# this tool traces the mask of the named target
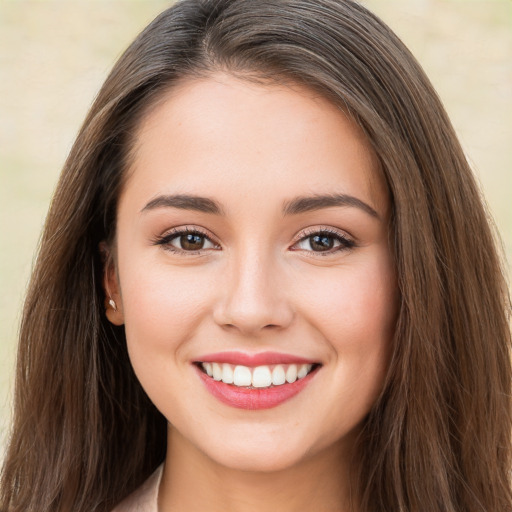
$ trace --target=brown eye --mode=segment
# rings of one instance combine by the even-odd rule
[[[295,245],[298,249],[316,253],[334,253],[355,247],[355,242],[345,236],[341,233],[321,230],[323,231],[315,232],[304,237]]]
[[[183,230],[176,230],[156,240],[154,244],[160,245],[167,250],[178,253],[192,253],[205,250],[214,249],[220,249],[220,247],[216,244],[205,234],[197,230],[185,229]]]
[[[314,235],[309,238],[309,243],[312,250],[317,251],[323,251],[331,249],[334,245],[334,240],[332,236],[324,235]]]
[[[180,236],[179,239],[181,246],[182,250],[199,250],[203,248],[205,241],[205,237],[201,235],[197,234],[188,233]]]

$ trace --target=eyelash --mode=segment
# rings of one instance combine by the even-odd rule
[[[301,242],[312,238],[313,236],[318,235],[334,239],[334,243],[338,242],[339,245],[326,251],[316,251],[304,249],[291,249],[294,250],[304,250],[323,257],[331,255],[342,251],[346,251],[356,247],[356,243],[345,235],[331,228],[323,227],[319,228],[311,228],[302,233],[300,238],[294,242],[294,246]],[[175,239],[188,234],[195,235],[205,238],[211,243],[218,248],[218,244],[211,240],[210,236],[198,228],[184,227],[186,228],[177,228],[160,237],[158,237],[153,241],[154,245],[161,245],[164,249],[177,254],[184,255],[197,255],[208,249],[188,250],[177,248],[170,244]]]
[[[197,228],[191,228],[187,227],[185,228],[177,228],[172,230],[166,234],[154,240],[154,244],[163,246],[164,249],[174,253],[186,255],[193,255],[200,254],[204,249],[195,250],[189,251],[182,249],[176,248],[171,245],[171,241],[182,236],[190,234],[200,236],[205,238],[218,247],[218,244],[212,241],[209,235]]]
[[[313,236],[318,235],[334,239],[335,244],[337,242],[340,244],[326,251],[308,251],[316,255],[324,257],[353,249],[356,245],[355,241],[351,239],[344,234],[338,231],[328,227],[322,227],[320,228],[308,228],[303,232],[298,240],[294,242],[294,246],[301,242],[312,238]],[[297,251],[302,249],[293,249]]]

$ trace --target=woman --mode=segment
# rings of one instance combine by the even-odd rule
[[[240,510],[467,511],[510,510],[510,333],[507,320],[510,304],[491,232],[472,174],[437,96],[414,58],[382,22],[353,1],[315,0],[185,0],[163,13],[136,39],[114,68],[95,101],[67,161],[50,210],[25,307],[21,330],[13,433],[2,475],[1,510],[87,511],[134,510]]]

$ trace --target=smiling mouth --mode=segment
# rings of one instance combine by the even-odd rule
[[[253,389],[260,389],[273,388],[293,383],[304,378],[322,366],[318,363],[306,364],[286,364],[264,365],[253,367],[226,363],[208,362],[196,362],[197,367],[205,374],[213,380],[231,385],[238,388]]]

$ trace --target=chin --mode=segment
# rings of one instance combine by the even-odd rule
[[[303,442],[298,441],[294,443],[289,439],[271,439],[265,438],[250,439],[246,437],[238,442],[232,439],[225,439],[223,443],[216,443],[208,447],[204,452],[213,462],[228,469],[247,472],[277,472],[289,469],[305,461],[309,457]],[[225,443],[230,440],[230,444]]]
[[[272,473],[287,470],[300,463],[301,459],[296,453],[290,454],[275,452],[271,455],[262,455],[261,451],[258,453],[254,453],[245,451],[231,454],[225,454],[215,457],[215,462],[227,469],[244,472]]]

